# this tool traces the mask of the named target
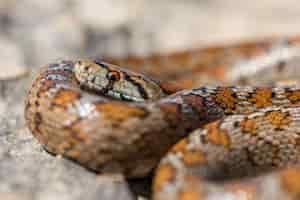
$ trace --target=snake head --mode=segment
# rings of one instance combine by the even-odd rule
[[[85,87],[91,90],[116,99],[132,101],[141,101],[157,99],[165,95],[159,84],[159,83],[140,74],[135,73],[105,62],[86,60],[80,60],[75,63],[74,68],[74,73],[76,78],[80,85]]]

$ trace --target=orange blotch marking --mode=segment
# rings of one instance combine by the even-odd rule
[[[181,152],[186,151],[187,141],[187,139],[183,139],[181,140],[175,145],[174,146],[171,150],[171,151],[175,153],[177,152]]]
[[[270,106],[272,105],[272,91],[270,89],[266,88],[260,88],[256,90],[253,96],[249,101],[255,103],[256,107],[259,108]]]
[[[296,91],[289,92],[288,91],[286,95],[289,100],[293,103],[299,102],[300,100],[300,90],[296,90]]]
[[[227,148],[229,148],[231,143],[230,140],[230,138],[226,130],[224,130],[220,129],[219,124],[221,123],[218,121],[214,122],[213,122],[205,126],[205,127],[207,130],[207,137],[208,141],[209,141],[214,144],[218,145],[222,145]]]
[[[241,130],[246,133],[256,134],[257,129],[257,125],[254,119],[246,119],[240,122],[240,124]]]
[[[153,189],[155,192],[159,192],[164,186],[166,184],[172,181],[174,178],[176,171],[174,167],[172,165],[168,164],[161,164],[156,171],[156,174],[153,185]]]
[[[109,103],[101,103],[97,105],[96,104],[96,109],[108,120],[114,122],[122,122],[128,120],[128,118],[135,117],[140,118],[145,117],[146,113],[143,109],[132,107],[129,106],[125,104],[115,102],[111,102]]]
[[[191,151],[187,149],[188,142],[187,139],[183,139],[175,145],[174,146],[171,151],[175,153],[180,152],[183,154],[183,158],[182,158],[185,164],[190,165],[195,165],[199,164],[206,163],[206,157],[204,153],[202,151],[198,150]]]
[[[188,188],[180,192],[179,196],[179,200],[201,200],[203,198],[201,192],[195,189],[194,191],[192,188]]]
[[[62,106],[66,106],[71,103],[72,103],[77,100],[80,96],[81,95],[77,92],[70,90],[65,90],[63,89],[59,91],[58,92],[54,98],[53,101],[54,104]]]
[[[224,108],[228,111],[234,110],[235,109],[235,105],[237,101],[237,99],[233,97],[234,92],[229,88],[222,88],[217,92],[216,97],[216,101]]]
[[[297,167],[293,168],[289,168],[283,171],[281,175],[281,183],[284,189],[290,193],[294,194],[295,195],[299,195],[300,191],[300,169],[299,167],[295,168]]]
[[[198,150],[196,151],[184,151],[183,154],[183,158],[182,158],[185,164],[186,163],[188,165],[198,165],[204,163],[206,163],[207,162],[205,154],[202,151]]]
[[[270,121],[269,122],[277,128],[283,128],[284,126],[288,126],[291,122],[292,120],[290,116],[286,113],[283,113],[279,111],[275,111],[271,112],[266,115],[266,119]]]

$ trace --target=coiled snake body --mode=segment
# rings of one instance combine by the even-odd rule
[[[143,71],[160,78],[176,79],[176,83],[158,81],[98,60],[61,61],[47,65],[38,75],[28,93],[25,109],[25,117],[29,128],[34,135],[50,152],[63,155],[94,171],[106,173],[121,172],[130,177],[144,176],[157,166],[153,186],[153,199],[158,200],[245,199],[300,199],[300,193],[300,107],[300,89],[297,85],[297,80],[300,76],[300,38],[275,38],[259,42],[246,43],[184,52],[141,59],[133,58],[122,60],[107,60],[119,64],[125,64],[138,71]],[[203,86],[207,81],[211,85],[219,84],[223,86]]]

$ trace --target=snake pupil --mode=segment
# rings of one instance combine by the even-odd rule
[[[110,72],[107,74],[107,78],[112,81],[116,81],[119,80],[119,76],[118,73],[114,72]]]

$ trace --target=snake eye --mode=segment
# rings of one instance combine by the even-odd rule
[[[120,78],[120,76],[118,72],[113,71],[111,72],[110,72],[107,74],[107,78],[112,81],[118,81]]]

